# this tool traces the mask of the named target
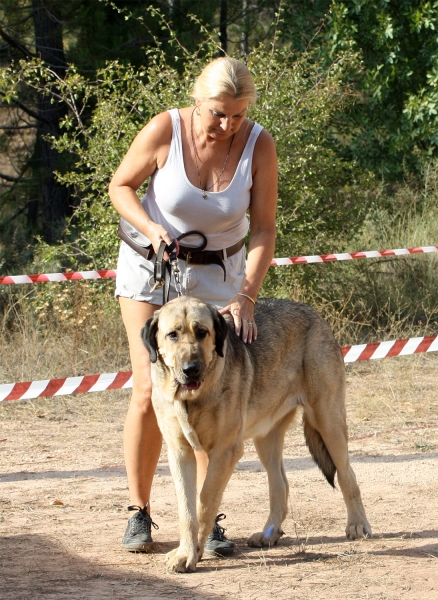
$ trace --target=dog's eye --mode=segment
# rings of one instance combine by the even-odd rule
[[[167,336],[170,340],[175,341],[178,339],[178,333],[176,331],[172,331],[168,333]]]
[[[196,332],[196,337],[199,339],[203,339],[207,336],[208,332],[208,330],[204,329],[198,329]]]

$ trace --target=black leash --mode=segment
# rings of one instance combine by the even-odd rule
[[[193,230],[179,236],[168,245],[163,240],[160,244],[154,264],[154,276],[153,274],[154,283],[151,288],[151,292],[163,286],[163,304],[167,303],[169,299],[171,277],[173,272],[175,282],[175,286],[178,296],[182,296],[181,284],[179,276],[180,272],[178,264],[178,255],[180,251],[186,253],[203,251],[207,245],[207,237],[201,232]],[[192,235],[196,235],[202,238],[202,242],[199,246],[193,247],[185,246],[179,243],[182,239]],[[166,250],[169,255],[169,261],[164,261],[164,254]]]

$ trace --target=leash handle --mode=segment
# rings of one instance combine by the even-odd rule
[[[154,266],[154,285],[152,291],[159,288],[163,286],[165,282],[165,267],[164,254],[166,250],[167,246],[165,241],[163,239],[160,244],[155,261]]]
[[[176,253],[179,254],[179,251],[188,252],[202,251],[206,248],[208,241],[206,236],[202,232],[195,230],[191,230],[190,232],[183,233],[174,240],[172,242],[167,248],[168,252],[173,252],[176,248]],[[179,242],[185,238],[193,235],[201,238],[202,242],[197,246],[185,246],[179,243]]]

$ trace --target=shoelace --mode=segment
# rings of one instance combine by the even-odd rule
[[[221,513],[216,518],[214,527],[212,532],[214,537],[218,537],[221,540],[223,540],[225,536],[224,536],[226,529],[220,525],[219,524],[218,522],[223,520],[227,517],[226,516],[225,514]]]
[[[153,522],[150,516],[147,511],[148,503],[142,508],[139,506],[134,505],[128,506],[127,510],[130,511],[137,510],[141,517],[135,518],[131,524],[131,532],[136,531],[140,533],[149,533],[150,528],[152,525],[155,529],[159,529],[159,526]],[[133,516],[136,517],[137,515]]]

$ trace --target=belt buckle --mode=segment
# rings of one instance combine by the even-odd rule
[[[189,252],[191,251],[187,252],[186,260],[186,264],[189,265],[190,263],[191,256],[191,252]]]

